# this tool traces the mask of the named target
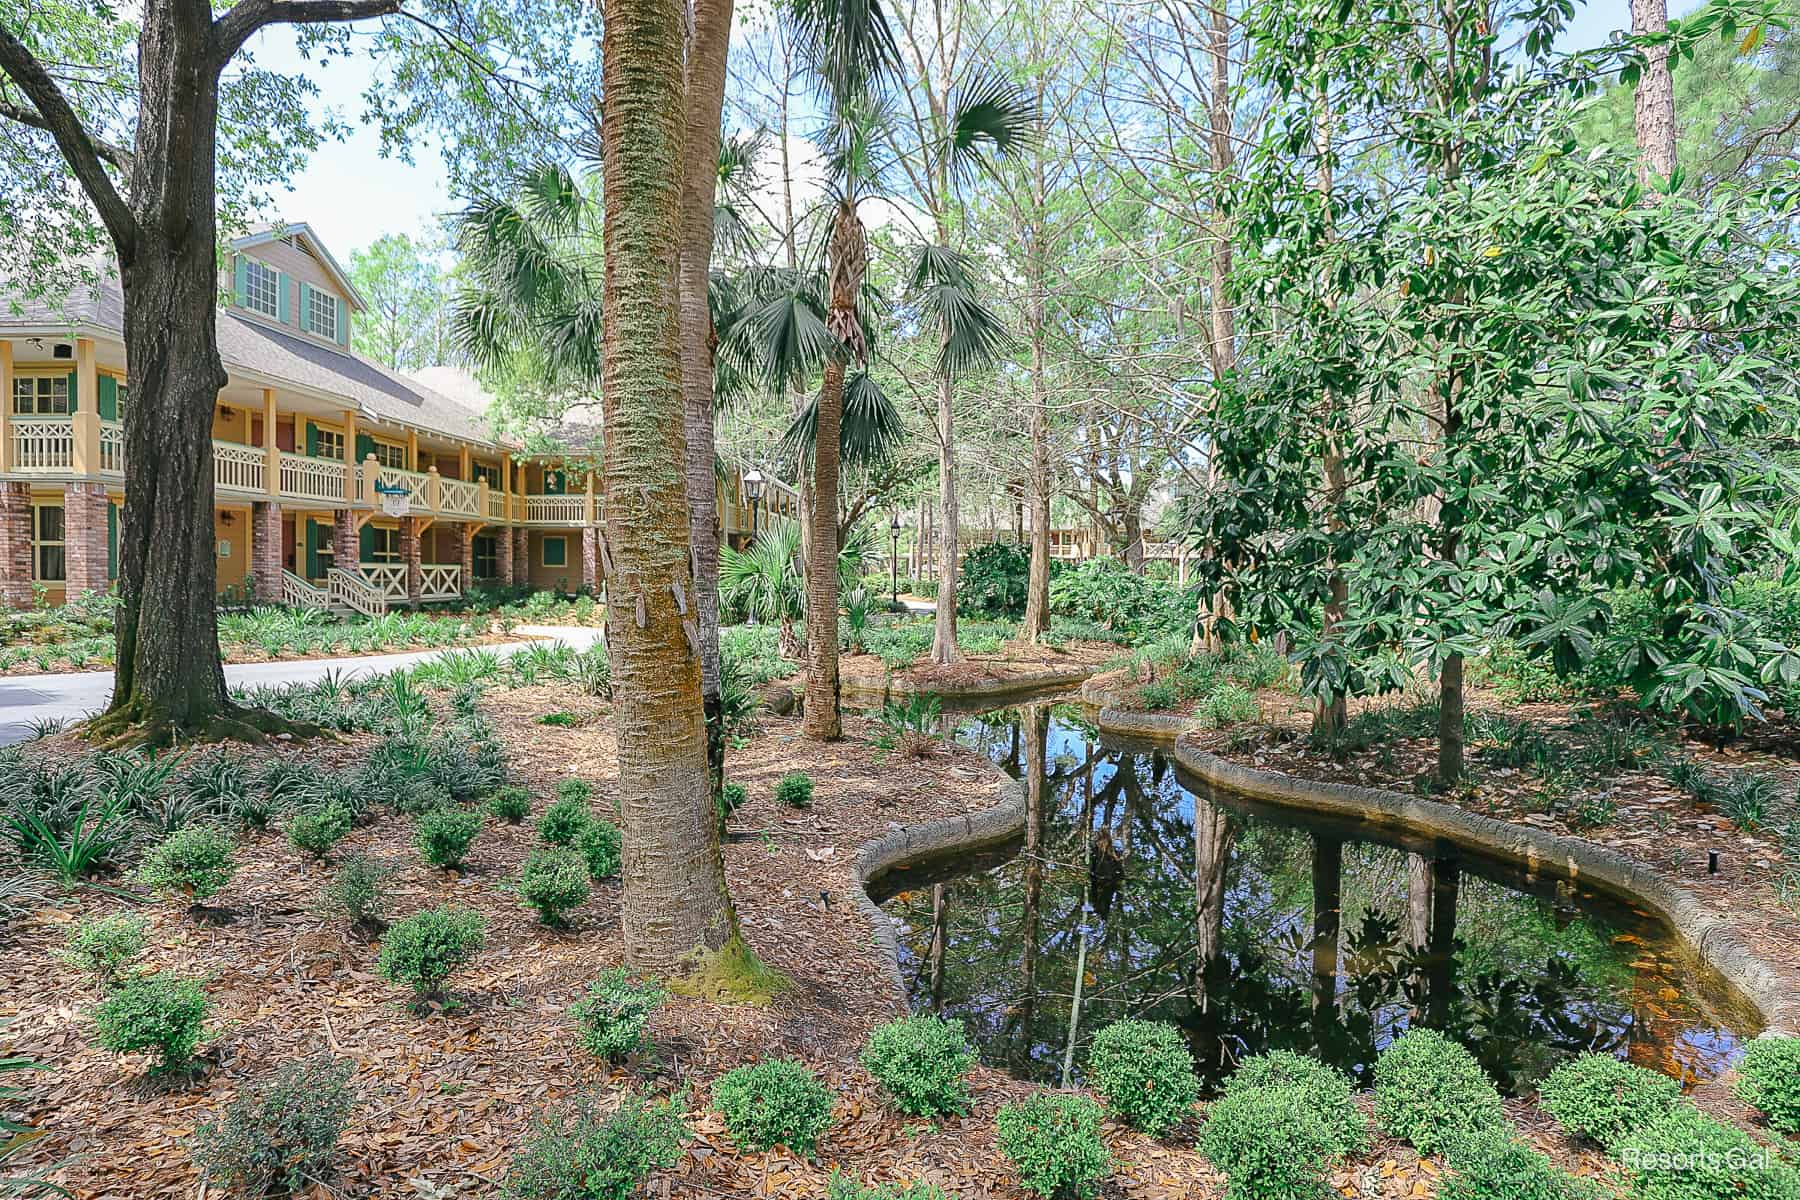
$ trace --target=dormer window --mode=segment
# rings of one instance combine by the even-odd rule
[[[332,341],[338,340],[338,302],[336,297],[330,293],[314,288],[308,290],[308,301],[305,315],[306,327],[309,332]]]
[[[243,303],[246,308],[270,317],[276,317],[278,313],[279,279],[276,271],[260,262],[249,260],[245,264]]]

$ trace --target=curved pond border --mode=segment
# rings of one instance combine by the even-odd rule
[[[1008,696],[1018,693],[1056,687],[1071,687],[1089,679],[1098,671],[1096,665],[1077,665],[1063,667],[1045,667],[1000,678],[984,680],[956,687],[926,687],[924,691],[948,703]],[[883,699],[890,697],[908,698],[922,690],[914,680],[890,673],[882,678],[844,675],[840,681],[840,693]]]
[[[1233,763],[1177,737],[1173,753],[1180,766],[1204,782],[1270,804],[1349,817],[1455,843],[1529,869],[1597,887],[1649,910],[1677,931],[1701,957],[1729,981],[1759,1010],[1769,1034],[1800,1034],[1800,979],[1762,960],[1744,943],[1728,921],[1693,893],[1664,876],[1603,846],[1473,813],[1458,807],[1386,790],[1346,784],[1316,782]]]
[[[869,882],[891,870],[917,860],[949,852],[973,852],[1023,835],[1026,822],[1025,786],[990,763],[990,767],[1002,778],[1001,801],[989,809],[900,828],[864,843],[857,851],[854,867],[856,883],[854,901],[870,925],[873,937],[882,950],[900,1003],[906,1004],[907,990],[900,970],[895,921],[868,895]]]

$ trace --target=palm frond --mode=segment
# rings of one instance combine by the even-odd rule
[[[938,371],[953,378],[992,365],[1008,352],[1013,342],[998,314],[981,300],[975,275],[965,257],[944,245],[921,246],[908,289],[920,306],[925,322],[939,333]]]
[[[755,374],[772,386],[782,386],[802,380],[821,368],[827,357],[836,352],[838,343],[827,328],[821,297],[804,289],[768,297],[754,306],[740,325],[748,360]]]
[[[873,376],[866,372],[857,372],[848,376],[844,385],[844,405],[840,428],[840,458],[845,465],[869,466],[885,460],[904,443],[906,431],[899,411]],[[815,395],[801,408],[785,432],[780,446],[782,454],[810,466],[817,439],[817,399]]]
[[[801,56],[822,95],[838,103],[855,96],[882,91],[899,72],[900,52],[879,0],[796,0],[789,12]]]
[[[1029,147],[1038,133],[1034,102],[1023,90],[998,73],[990,71],[975,76],[951,98],[951,126],[947,151],[951,169],[965,179],[977,168],[991,165],[993,157],[1006,158]]]

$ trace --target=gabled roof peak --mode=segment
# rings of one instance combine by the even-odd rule
[[[275,241],[287,241],[315,259],[347,297],[353,310],[360,311],[367,308],[367,303],[311,226],[305,222],[275,222],[253,227],[250,231],[230,242],[231,250],[244,250]]]

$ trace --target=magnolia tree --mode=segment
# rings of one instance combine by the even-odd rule
[[[1215,437],[1216,485],[1189,499],[1203,586],[1229,602],[1236,634],[1286,632],[1308,693],[1328,712],[1342,697],[1400,688],[1423,672],[1439,679],[1439,782],[1462,774],[1463,661],[1502,636],[1570,671],[1596,654],[1623,657],[1646,704],[1732,719],[1756,714],[1766,680],[1800,674],[1793,651],[1745,636],[1725,592],[1737,574],[1793,557],[1792,479],[1759,451],[1785,418],[1763,397],[1789,389],[1800,298],[1785,264],[1793,197],[1770,189],[1689,198],[1678,176],[1640,181],[1635,155],[1579,145],[1573,133],[1592,65],[1553,57],[1558,8],[1514,12],[1467,0],[1423,5],[1266,4],[1250,13],[1250,73],[1275,104],[1232,210],[1246,253],[1237,276],[1239,310],[1258,326],[1240,368],[1225,379]],[[1663,636],[1656,644],[1623,644],[1614,632],[1610,594],[1629,586],[1655,598]]]

